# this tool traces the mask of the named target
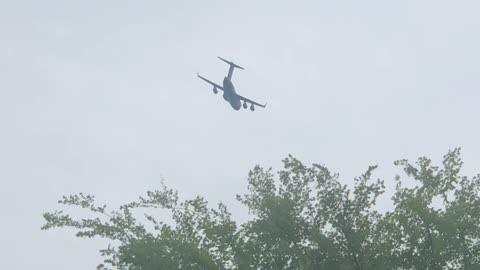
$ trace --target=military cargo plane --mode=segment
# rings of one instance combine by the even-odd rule
[[[234,68],[244,69],[236,64],[221,57],[217,57],[221,60],[225,62],[230,65],[229,71],[227,77],[224,77],[223,83],[223,87],[201,76],[197,72],[197,76],[201,79],[212,85],[214,94],[217,94],[219,89],[223,91],[223,97],[226,101],[230,103],[231,107],[236,110],[240,110],[241,106],[243,101],[243,108],[246,109],[250,103],[250,110],[253,111],[255,110],[255,105],[260,107],[265,108],[267,104],[260,104],[250,99],[244,97],[236,93],[234,86],[231,80],[232,78]]]

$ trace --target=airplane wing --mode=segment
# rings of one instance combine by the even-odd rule
[[[222,87],[219,85],[201,76],[197,73],[197,76],[208,83],[212,85],[218,89],[222,90],[223,92],[223,87]]]
[[[237,94],[238,97],[242,100],[251,104],[253,104],[260,107],[265,108],[267,104],[266,103],[264,104],[260,104],[254,101],[244,97]]]

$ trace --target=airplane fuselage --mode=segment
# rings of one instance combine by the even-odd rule
[[[241,107],[241,101],[236,92],[232,82],[231,81],[228,77],[224,77],[223,84],[223,98],[228,102],[229,102],[232,108],[238,111]]]

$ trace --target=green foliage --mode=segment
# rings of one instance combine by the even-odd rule
[[[478,175],[472,179],[460,175],[462,163],[458,148],[444,156],[442,169],[432,165],[430,160],[426,158],[420,158],[415,165],[410,164],[405,160],[397,161],[396,165],[403,166],[406,175],[417,181],[418,185],[412,188],[403,187],[401,181],[397,178],[396,192],[393,198],[395,205],[395,210],[387,214],[386,218],[390,224],[390,231],[392,244],[391,255],[391,265],[395,265],[396,269],[480,269],[480,252],[478,248],[480,237],[480,181]]]
[[[221,204],[212,209],[202,197],[181,201],[176,191],[169,189],[162,183],[162,189],[149,192],[137,201],[120,206],[118,210],[108,211],[106,206],[97,206],[93,196],[81,194],[65,197],[58,202],[63,205],[81,207],[92,213],[89,219],[75,219],[61,211],[44,214],[45,224],[42,229],[69,227],[77,229],[77,237],[91,237],[98,236],[112,240],[112,244],[100,252],[105,257],[104,265],[118,269],[152,270],[163,269],[253,269],[293,269],[381,270],[386,269],[480,269],[480,177],[469,178],[460,175],[462,163],[458,148],[445,155],[441,168],[433,166],[431,160],[421,157],[414,165],[405,160],[395,162],[416,185],[408,188],[397,176],[392,211],[381,213],[377,211],[376,203],[385,190],[384,181],[371,179],[376,166],[369,167],[366,172],[356,179],[352,188],[341,183],[338,174],[331,173],[325,166],[316,164],[308,167],[290,155],[283,161],[284,167],[275,177],[271,170],[257,166],[248,173],[248,194],[237,195],[237,199],[248,208],[252,218],[243,224],[236,224],[225,205]],[[168,212],[170,219],[161,218],[151,213],[153,208]],[[98,269],[106,269],[102,263]]]

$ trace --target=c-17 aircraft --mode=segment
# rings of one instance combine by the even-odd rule
[[[243,102],[243,108],[246,109],[248,105],[246,104],[250,103],[250,110],[253,111],[255,110],[255,105],[260,107],[265,108],[267,104],[260,104],[254,101],[244,97],[236,93],[235,89],[231,80],[232,78],[234,68],[245,69],[229,61],[224,59],[220,57],[217,57],[221,60],[229,64],[230,66],[229,71],[227,77],[224,77],[223,83],[223,87],[201,76],[197,73],[198,77],[210,84],[213,85],[213,90],[214,94],[217,94],[219,89],[223,91],[223,97],[226,101],[230,103],[231,107],[236,110],[240,110],[242,106],[242,100]]]

